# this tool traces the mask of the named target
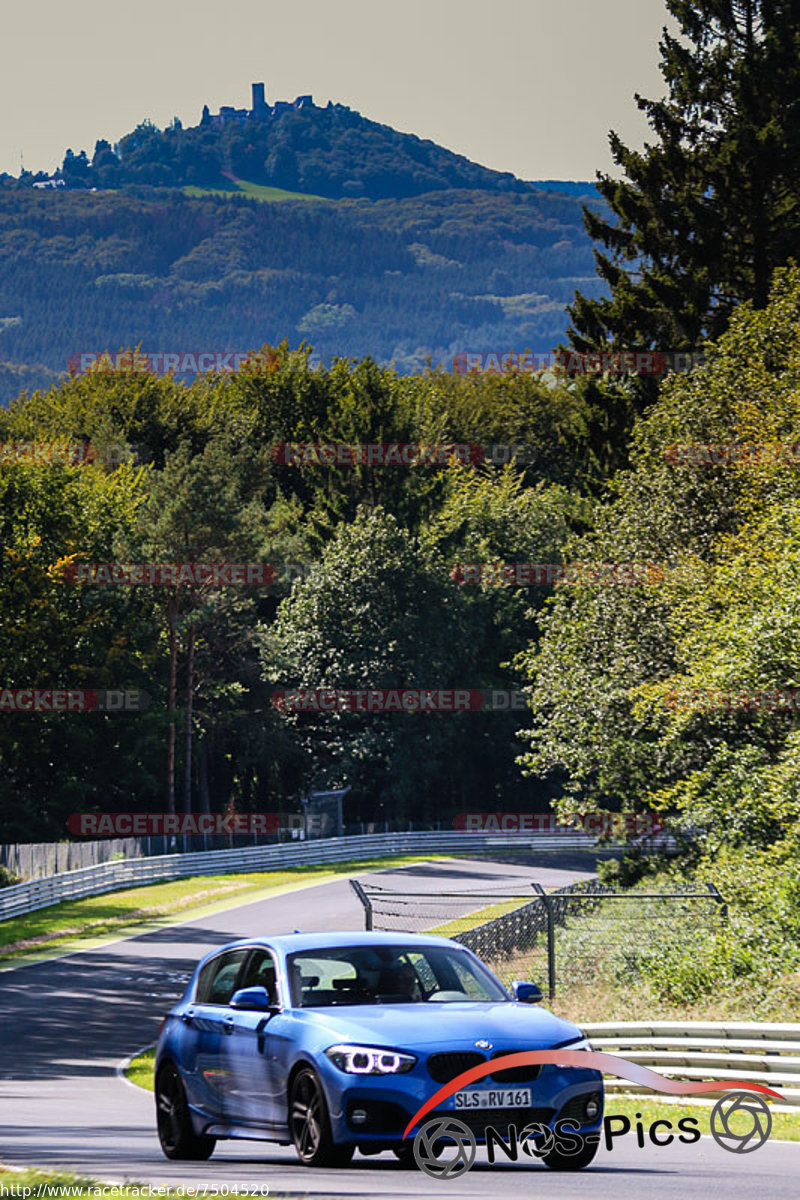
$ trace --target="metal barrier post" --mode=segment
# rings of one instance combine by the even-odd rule
[[[556,989],[556,971],[554,925],[554,916],[550,899],[540,884],[533,882],[532,887],[545,907],[547,922],[548,983],[550,1001],[554,1000]]]
[[[348,881],[365,909],[365,930],[370,931],[373,929],[373,909],[372,904],[359,881],[352,878]]]
[[[727,904],[715,885],[710,882],[706,882],[706,887],[713,898],[717,901],[720,906],[720,915],[723,921],[727,920],[728,912],[728,908]]]

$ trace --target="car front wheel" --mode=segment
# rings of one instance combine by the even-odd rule
[[[160,1069],[155,1087],[158,1135],[163,1152],[169,1159],[205,1161],[213,1154],[216,1142],[215,1138],[195,1135],[192,1127],[184,1087],[178,1071],[170,1062]]]
[[[566,1155],[555,1150],[543,1155],[542,1160],[551,1170],[562,1171],[575,1171],[583,1169],[591,1164],[597,1153],[598,1144],[586,1142],[575,1155]]]
[[[308,1167],[330,1167],[345,1166],[351,1160],[354,1150],[353,1145],[338,1145],[333,1141],[327,1107],[321,1083],[312,1068],[303,1068],[292,1081],[289,1102],[289,1123],[291,1135],[300,1161]]]

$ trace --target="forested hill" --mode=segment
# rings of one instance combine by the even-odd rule
[[[56,176],[0,176],[0,403],[63,378],[73,355],[135,348],[148,352],[245,350],[287,340],[293,348],[305,340],[326,363],[335,355],[374,358],[405,373],[421,369],[429,358],[446,363],[465,350],[549,350],[564,339],[574,291],[599,294],[590,240],[583,225],[583,202],[606,209],[591,184],[550,181],[537,186],[471,162],[435,144],[375,123],[340,105],[314,106],[303,100],[256,115],[243,109],[226,116],[204,114],[204,123],[186,130],[175,121],[163,132],[145,121],[113,147],[99,139],[91,156],[70,150]]]
[[[565,306],[577,289],[596,292],[590,241],[582,226],[580,200],[553,192],[501,193],[456,189],[403,200],[263,203],[245,198],[188,197],[179,189],[150,189],[147,195],[0,188],[0,403],[6,403],[23,389],[49,386],[73,354],[120,350],[141,344],[145,351],[247,350],[269,342],[309,343],[327,364],[334,355],[371,356],[406,373],[423,368],[427,358],[448,363],[463,350],[550,349],[564,337],[567,324]]]
[[[332,199],[364,197],[368,199],[405,198],[452,188],[479,189],[499,193],[525,193],[535,186],[504,172],[489,169],[430,141],[370,120],[342,104],[313,105],[307,97],[299,108],[288,104],[265,110],[260,117],[244,110],[224,118],[205,115],[201,124],[185,129],[176,121],[163,131],[146,120],[112,147],[107,140],[97,140],[93,154],[67,152],[60,172],[68,187],[116,188],[127,185],[188,186],[234,189],[236,179]]]

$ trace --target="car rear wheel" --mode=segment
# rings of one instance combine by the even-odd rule
[[[334,1167],[347,1165],[353,1156],[354,1145],[338,1145],[333,1141],[327,1107],[322,1086],[314,1071],[305,1067],[295,1077],[291,1086],[289,1105],[289,1126],[298,1157],[303,1164],[310,1167]]]
[[[192,1126],[184,1088],[178,1070],[169,1062],[163,1066],[159,1072],[155,1087],[158,1137],[165,1156],[171,1159],[204,1161],[210,1157],[215,1147],[216,1138],[195,1135]]]
[[[585,1142],[579,1151],[573,1155],[565,1155],[555,1150],[541,1156],[542,1160],[549,1169],[559,1171],[575,1171],[583,1169],[591,1164],[596,1155],[598,1148],[598,1144]]]

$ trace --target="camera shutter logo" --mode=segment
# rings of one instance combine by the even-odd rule
[[[418,1167],[429,1176],[439,1179],[455,1179],[470,1170],[476,1158],[476,1139],[467,1126],[452,1117],[431,1119],[421,1128],[414,1139],[413,1152]],[[436,1144],[446,1139],[446,1144],[440,1147]]]
[[[768,1106],[764,1099],[751,1093],[742,1091],[733,1091],[716,1102],[711,1114],[710,1127],[712,1136],[719,1145],[732,1153],[750,1153],[760,1148],[769,1138],[772,1127],[772,1117]],[[749,1117],[749,1129],[743,1133],[731,1128],[731,1119],[738,1116]]]
[[[553,1129],[546,1124],[538,1122],[533,1122],[525,1126],[518,1134],[518,1143],[523,1152],[530,1157],[540,1158],[556,1149],[556,1135]]]

